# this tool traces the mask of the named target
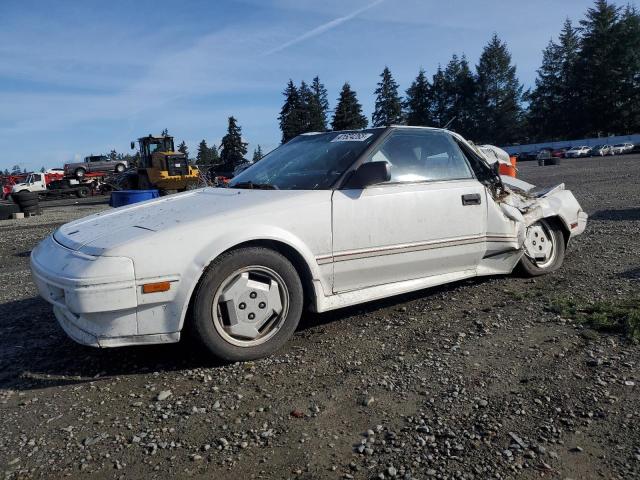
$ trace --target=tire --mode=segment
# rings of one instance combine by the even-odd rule
[[[222,255],[213,262],[205,272],[195,293],[191,326],[196,337],[212,355],[226,361],[243,361],[261,358],[271,355],[283,346],[296,330],[302,313],[304,298],[301,280],[294,266],[282,255],[270,249],[259,247],[250,247],[231,251]],[[236,327],[256,337],[238,335],[228,321],[233,317],[246,319],[236,323]],[[266,322],[256,330],[256,322]],[[225,294],[230,299],[225,302]]]
[[[36,209],[39,205],[39,201],[37,193],[32,192],[28,191],[22,191],[13,195],[13,199],[23,212],[28,213]]]
[[[115,167],[115,171],[116,173],[120,173],[124,172],[125,168],[126,167],[122,164],[117,164]]]
[[[554,157],[555,158],[548,159],[546,160],[545,165],[558,165],[560,164],[560,160],[559,159]]]
[[[87,171],[83,168],[77,168],[74,173],[74,176],[79,179],[83,178],[85,176],[86,172]]]
[[[79,198],[84,198],[88,196],[90,192],[88,187],[82,187],[77,190],[76,191],[76,196]]]
[[[566,249],[564,235],[562,229],[555,220],[543,219],[527,227],[527,237],[525,240],[525,252],[518,265],[518,269],[524,276],[531,277],[538,276],[553,272],[560,268],[563,263]],[[537,229],[540,228],[546,235],[547,241],[551,241],[551,245],[552,251],[547,259],[543,260],[536,260],[529,255],[526,244],[530,239],[528,235],[541,232]],[[532,235],[531,239],[536,238],[535,247],[542,249],[543,248],[539,242],[538,238]]]
[[[538,159],[538,166],[545,166],[545,159]]]

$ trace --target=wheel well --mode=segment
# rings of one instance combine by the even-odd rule
[[[551,217],[547,217],[543,219],[559,228],[562,232],[565,244],[565,248],[567,246],[570,236],[570,231],[569,229],[559,216],[555,216]]]
[[[242,243],[234,246],[221,253],[248,247],[262,247],[271,249],[281,254],[290,261],[296,270],[300,278],[303,287],[305,303],[306,308],[315,300],[315,292],[313,286],[313,276],[309,267],[303,256],[294,248],[287,244],[276,240],[265,240],[254,240]]]
[[[296,249],[285,243],[273,240],[254,240],[241,243],[221,252],[219,256],[227,252],[243,248],[252,247],[259,247],[268,248],[281,254],[291,262],[296,270],[301,280],[304,294],[305,308],[312,304],[315,300],[315,292],[313,286],[313,276],[304,258]],[[188,309],[185,318],[185,325],[187,324],[192,313],[193,304],[196,292],[209,266],[207,266],[202,273],[193,291],[189,300]]]

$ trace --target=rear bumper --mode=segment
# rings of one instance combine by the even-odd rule
[[[83,254],[64,247],[55,241],[52,237],[48,237],[35,248],[31,255],[31,266],[32,276],[40,294],[45,300],[52,304],[55,316],[64,331],[74,340],[80,344],[97,347],[106,347],[141,344],[177,342],[180,337],[179,332],[141,333],[138,326],[139,289],[136,284],[133,261],[125,257],[99,257]]]

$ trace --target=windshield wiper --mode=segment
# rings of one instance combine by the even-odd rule
[[[280,189],[275,185],[264,183],[256,183],[249,181],[241,182],[231,185],[230,188],[253,189],[276,190]]]

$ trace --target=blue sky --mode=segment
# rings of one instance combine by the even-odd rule
[[[557,35],[566,17],[578,22],[593,0],[466,0],[344,0],[149,1],[55,1],[3,0],[0,18],[0,139],[2,146],[1,170],[18,164],[27,170],[58,166],[93,153],[128,150],[131,139],[168,128],[178,141],[185,139],[193,155],[200,140],[218,143],[226,128],[227,116],[236,116],[251,150],[258,144],[268,151],[280,142],[277,119],[287,79],[310,81],[317,73],[328,88],[332,109],[342,84],[349,80],[370,119],[378,75],[387,64],[404,92],[422,66],[431,76],[439,64],[446,64],[453,53],[466,54],[473,66],[494,31],[509,45],[522,83],[532,85],[546,43]]]

